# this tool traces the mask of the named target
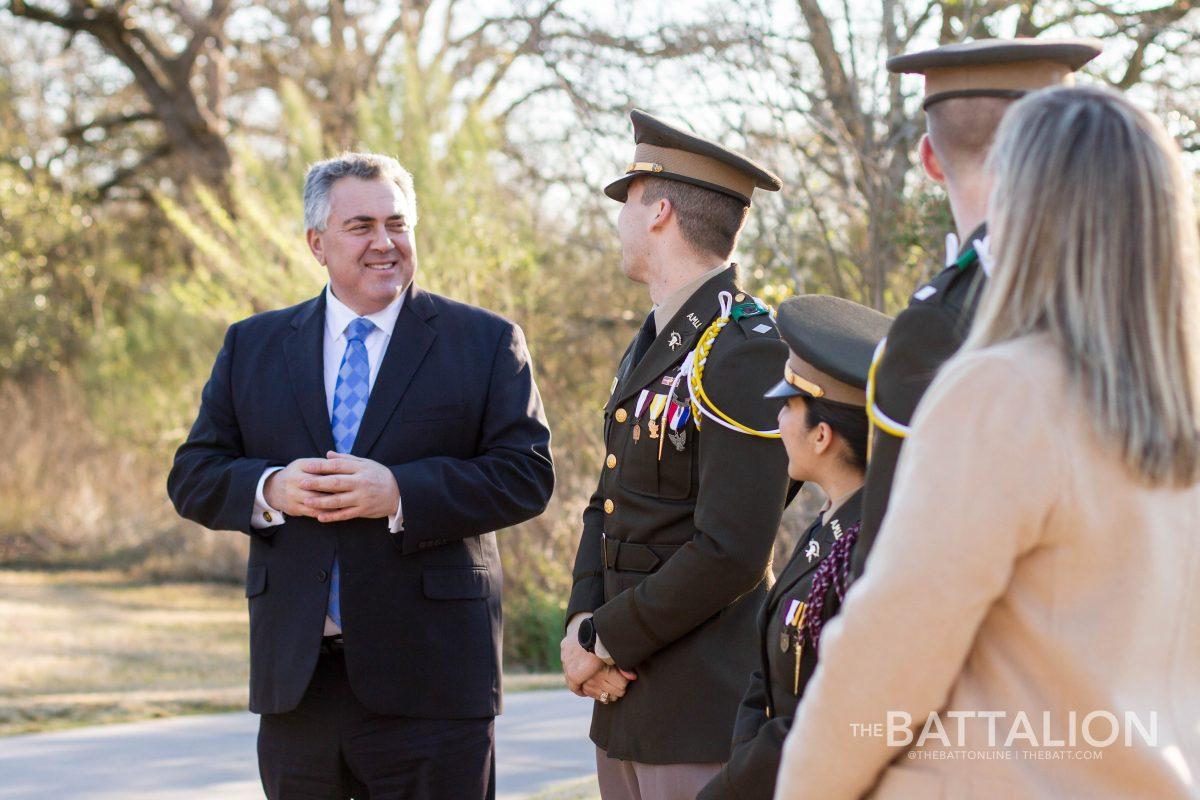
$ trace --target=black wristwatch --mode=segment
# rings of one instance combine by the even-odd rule
[[[578,629],[578,641],[581,647],[586,651],[594,654],[596,649],[597,635],[594,624],[593,619],[589,617],[583,620]]]

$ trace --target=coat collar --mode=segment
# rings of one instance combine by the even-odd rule
[[[772,591],[768,605],[772,607],[803,578],[817,568],[823,558],[827,555],[832,544],[853,526],[860,523],[862,514],[862,498],[863,490],[861,486],[837,508],[821,526],[799,541],[788,563],[780,575],[780,579]],[[809,560],[804,555],[810,541],[816,541],[820,549],[819,556]]]
[[[693,348],[697,339],[720,312],[719,293],[723,291],[737,292],[737,267],[733,264],[708,280],[686,300],[664,328],[658,331],[655,340],[638,365],[623,364],[616,389],[610,399],[607,411],[611,412],[615,407],[635,394],[677,362],[682,361]]]

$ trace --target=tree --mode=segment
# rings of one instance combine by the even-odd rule
[[[1170,78],[1171,70],[1197,41],[1195,2],[1140,3],[1118,12],[1110,4],[1028,0],[1019,3],[884,0],[873,6],[805,0],[796,0],[801,32],[764,41],[759,62],[750,68],[760,75],[746,86],[763,88],[746,96],[746,103],[770,108],[769,123],[757,138],[780,151],[792,150],[786,182],[797,188],[776,211],[776,250],[775,267],[786,271],[797,286],[810,285],[889,310],[902,303],[915,282],[914,271],[936,258],[925,249],[941,239],[922,230],[932,218],[946,219],[911,189],[914,146],[924,128],[916,82],[886,72],[883,65],[888,56],[920,47],[991,36],[1095,35],[1105,39],[1110,51],[1092,75],[1120,89],[1131,90]],[[769,64],[768,79],[763,77],[761,64]]]
[[[230,11],[230,0],[212,0],[206,13],[198,14],[184,1],[141,6],[129,0],[108,5],[90,0],[70,0],[61,12],[27,0],[10,0],[5,4],[12,15],[66,31],[68,48],[78,34],[87,35],[128,70],[142,102],[136,107],[100,115],[71,126],[65,133],[68,139],[80,139],[90,131],[103,131],[107,136],[125,127],[151,119],[158,124],[160,136],[144,147],[135,162],[116,168],[97,190],[100,196],[139,177],[155,163],[168,160],[176,177],[192,176],[224,192],[234,160],[225,140],[226,61],[223,51],[224,25]]]

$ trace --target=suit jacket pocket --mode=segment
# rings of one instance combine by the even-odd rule
[[[265,591],[267,582],[267,564],[250,564],[247,568],[247,572],[245,586],[245,596],[249,598],[257,596]]]
[[[401,422],[427,422],[458,419],[464,415],[465,406],[462,402],[445,404],[405,407],[401,408]]]
[[[422,574],[422,588],[426,598],[436,600],[458,600],[487,598],[491,593],[491,577],[486,567],[426,568]]]

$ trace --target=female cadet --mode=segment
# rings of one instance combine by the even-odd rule
[[[822,640],[821,662],[794,719],[779,774],[778,798],[875,798],[1109,797],[1200,798],[1200,589],[1200,435],[1200,283],[1196,215],[1177,146],[1158,120],[1111,91],[1078,87],[1038,91],[1007,111],[990,157],[994,181],[989,206],[991,276],[966,347],[939,374],[918,408],[901,457],[891,501],[867,568]]]
[[[865,389],[873,348],[887,332],[889,317],[842,298],[808,295],[785,300],[778,313],[778,329],[791,350],[782,381],[766,396],[788,398],[779,416],[781,436],[788,455],[788,474],[794,480],[816,483],[829,499],[820,516],[805,533],[771,591],[759,619],[762,668],[754,673],[736,719],[731,760],[700,794],[697,800],[771,798],[781,751],[799,695],[815,667],[821,626],[837,609],[845,589],[852,549],[858,532],[869,426],[865,411]]]

